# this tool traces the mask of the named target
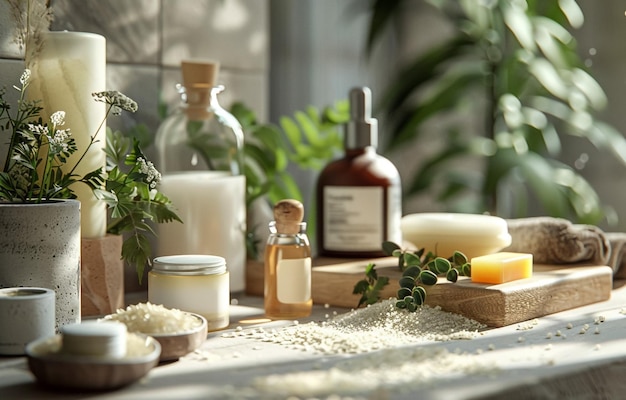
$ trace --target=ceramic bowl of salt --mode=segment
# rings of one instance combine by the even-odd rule
[[[145,376],[150,370],[158,364],[161,347],[156,339],[143,335],[127,333],[125,329],[112,331],[92,329],[97,326],[90,324],[74,324],[68,332],[55,335],[30,342],[25,349],[29,368],[39,383],[45,386],[64,389],[101,391],[116,389],[130,384]]]
[[[129,332],[139,333],[153,337],[161,346],[160,361],[174,361],[198,349],[206,339],[208,331],[208,324],[206,318],[198,314],[169,308],[147,302],[129,306],[125,309],[119,310],[115,313],[105,316],[102,320],[121,322],[125,324]]]

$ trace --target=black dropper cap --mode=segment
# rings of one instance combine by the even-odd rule
[[[377,147],[378,143],[378,129],[377,119],[371,117],[371,90],[367,87],[359,87],[351,89],[349,96],[351,118],[346,126],[344,144],[346,149],[358,149],[370,146]]]

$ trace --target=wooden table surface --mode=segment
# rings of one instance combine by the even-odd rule
[[[612,291],[610,300],[542,317],[530,324],[518,324],[487,330],[475,339],[410,345],[411,349],[423,348],[438,349],[475,355],[481,363],[496,367],[487,373],[474,373],[462,371],[440,375],[427,371],[431,376],[426,383],[398,386],[382,383],[361,393],[332,397],[333,389],[314,388],[315,398],[423,399],[618,399],[626,396],[626,287],[620,281]],[[176,362],[156,366],[144,379],[125,388],[103,393],[79,393],[50,391],[36,385],[23,357],[0,357],[0,396],[1,400],[16,399],[183,399],[288,398],[284,395],[263,396],[251,386],[255,380],[301,372],[304,380],[308,374],[332,378],[332,368],[364,355],[320,355],[241,337],[225,337],[230,331],[257,325],[276,328],[293,323],[282,321],[262,322],[262,298],[242,295],[237,306],[231,306],[231,326],[226,330],[210,334],[198,353],[189,355]],[[312,316],[301,323],[311,320],[321,321],[334,311],[341,313],[349,310],[316,305]],[[586,323],[591,327],[585,334],[579,333]],[[597,326],[593,323],[601,317],[605,320]],[[567,335],[555,336],[557,330]],[[306,398],[298,395],[292,399]]]

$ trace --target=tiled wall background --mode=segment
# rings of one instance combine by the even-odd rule
[[[178,97],[173,86],[181,80],[179,68],[181,60],[194,58],[218,60],[221,64],[219,79],[228,89],[223,95],[224,104],[228,104],[236,98],[246,103],[265,119],[268,113],[267,106],[269,55],[268,1],[156,0],[52,0],[55,19],[50,29],[92,32],[103,35],[107,41],[107,88],[122,91],[139,103],[139,112],[133,115],[125,114],[126,121],[110,120],[109,125],[121,128],[140,122],[147,124],[151,130],[158,126],[157,104],[162,100],[172,108],[177,104]],[[22,68],[19,49],[11,41],[11,19],[7,20],[7,4],[3,1],[0,5],[1,24],[0,49],[0,81],[5,84],[18,77]]]
[[[140,122],[154,132],[159,124],[158,103],[163,102],[172,108],[178,101],[173,85],[180,81],[179,61],[188,58],[217,59],[222,65],[219,81],[228,88],[219,100],[226,106],[235,100],[244,102],[254,110],[261,121],[277,121],[279,117],[311,105],[322,107],[346,96],[350,87],[357,85],[371,86],[376,100],[387,80],[391,79],[405,49],[423,46],[445,32],[446,27],[417,2],[410,4],[404,23],[397,28],[411,32],[408,43],[400,43],[390,38],[381,43],[373,58],[366,60],[362,54],[368,17],[358,9],[366,2],[362,0],[50,0],[55,14],[54,30],[88,31],[101,34],[107,38],[107,87],[127,94],[139,103],[139,112],[112,119],[109,123],[112,127],[124,129]],[[621,39],[626,36],[625,6],[623,0],[579,0],[587,19],[584,27],[575,33],[581,53],[587,60],[593,73],[607,93],[609,104],[601,117],[622,132],[626,132],[626,110],[625,82],[626,50]],[[606,229],[626,231],[625,167],[605,152],[597,151],[585,141],[570,139],[565,145],[562,160],[570,165],[585,152],[590,161],[581,172],[596,188],[605,202],[615,209],[620,218],[619,224]],[[10,86],[17,81],[23,68],[20,51],[12,41],[13,24],[6,1],[0,1],[0,86]],[[421,141],[419,146],[388,155],[399,168],[403,179],[408,181],[411,168],[430,144]],[[436,210],[437,204],[428,198],[418,198],[404,203],[404,213]],[[315,173],[294,171],[308,200]],[[381,141],[385,136],[384,121],[380,121]]]

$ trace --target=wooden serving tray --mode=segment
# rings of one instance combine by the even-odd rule
[[[439,306],[444,310],[463,315],[492,327],[499,327],[610,299],[613,282],[612,269],[607,266],[579,265],[534,265],[533,277],[497,285],[472,283],[468,277],[460,277],[455,284],[440,278],[438,285],[427,287],[426,305]],[[383,291],[382,298],[395,297],[400,276],[396,258],[389,257],[376,259],[332,259],[322,258],[314,260],[312,275],[312,295],[315,303],[350,308],[356,308],[360,295],[352,294],[353,286],[364,277],[365,266],[370,262],[374,263],[379,276],[386,276],[391,279]],[[247,267],[246,282],[246,293],[263,297],[263,264],[259,262],[249,262]]]

